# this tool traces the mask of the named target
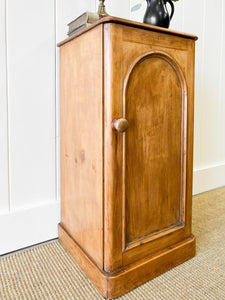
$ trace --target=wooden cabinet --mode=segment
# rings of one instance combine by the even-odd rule
[[[61,241],[102,294],[107,298],[117,297],[194,256],[195,252],[195,239],[191,233],[193,148],[194,69],[195,36],[117,18],[107,17],[80,33],[60,43],[61,129],[61,221],[59,227],[59,236]]]

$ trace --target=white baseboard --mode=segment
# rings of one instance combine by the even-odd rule
[[[193,194],[195,195],[201,193],[218,188],[224,186],[225,186],[225,163],[221,163],[221,164],[205,168],[199,169],[194,170],[193,177]]]
[[[60,220],[60,204],[58,201],[54,201],[47,204],[40,205],[35,207],[24,208],[16,211],[10,212],[6,212],[0,215],[0,226],[1,230],[0,239],[0,255],[1,255],[26,247],[46,241],[58,237],[58,233],[57,226]]]

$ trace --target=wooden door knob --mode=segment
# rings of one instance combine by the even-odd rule
[[[128,121],[126,119],[122,118],[117,118],[112,121],[112,126],[116,131],[121,132],[121,133],[126,131],[128,129],[129,125]]]

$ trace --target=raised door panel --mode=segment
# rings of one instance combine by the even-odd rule
[[[106,271],[111,271],[123,265],[127,265],[181,241],[191,235],[191,211],[193,143],[193,88],[194,66],[194,40],[174,36],[167,34],[144,30],[116,24],[104,24],[104,31],[104,127],[104,213],[105,217],[104,234],[104,267]],[[112,120],[122,117],[126,118],[130,124],[126,133],[121,134],[112,129]]]
[[[153,51],[142,56],[135,61],[130,70],[126,79],[124,99],[124,117],[128,120],[130,127],[124,135],[124,155],[123,159],[124,167],[124,175],[123,179],[124,189],[124,222],[125,248],[131,245],[139,239],[146,240],[149,236],[178,225],[182,225],[182,216],[181,211],[183,195],[181,188],[181,183],[185,178],[185,174],[181,174],[181,166],[185,157],[182,152],[182,145],[185,143],[182,137],[186,132],[186,127],[182,132],[182,121],[187,118],[183,108],[186,100],[185,96],[186,88],[180,70],[169,56],[162,52]]]

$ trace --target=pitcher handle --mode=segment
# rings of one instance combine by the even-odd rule
[[[174,5],[172,1],[170,0],[166,0],[166,2],[168,2],[170,4],[171,8],[170,21],[172,19],[174,12]]]

